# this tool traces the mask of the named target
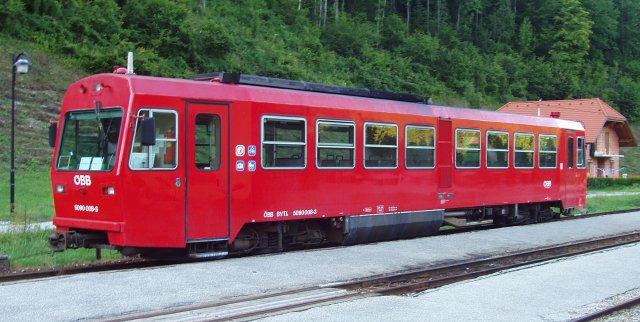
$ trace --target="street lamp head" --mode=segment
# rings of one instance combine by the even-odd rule
[[[25,74],[28,73],[29,69],[32,64],[30,58],[26,52],[22,52],[24,53],[19,54],[16,58],[13,65],[17,73],[21,74]]]

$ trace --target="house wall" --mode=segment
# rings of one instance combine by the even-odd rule
[[[591,153],[588,152],[587,156],[588,164],[588,175],[591,177],[611,177],[616,178],[620,177],[619,168],[619,157],[590,157]],[[596,141],[595,148],[596,154],[609,155],[619,155],[620,153],[619,141],[617,133],[608,123],[603,129]],[[608,146],[607,143],[607,137],[608,139]]]

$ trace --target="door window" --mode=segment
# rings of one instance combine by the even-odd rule
[[[219,169],[220,165],[220,118],[218,115],[210,114],[198,114],[195,119],[194,132],[195,155],[194,160],[196,168],[204,170],[215,170]]]
[[[574,138],[570,137],[569,139],[568,137],[568,145],[567,149],[568,153],[568,168],[571,169],[574,167],[574,153],[575,155],[574,146]]]

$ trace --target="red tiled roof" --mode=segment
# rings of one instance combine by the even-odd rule
[[[584,125],[586,133],[586,142],[593,143],[604,127],[606,122],[618,122],[624,125],[618,132],[621,146],[636,146],[635,140],[628,125],[626,118],[621,114],[599,98],[591,99],[560,100],[540,101],[530,101],[510,102],[501,107],[498,111],[509,113],[529,115],[549,116],[553,112],[559,112],[561,119],[576,121],[580,122]]]

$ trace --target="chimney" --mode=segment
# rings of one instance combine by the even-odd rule
[[[550,115],[551,118],[560,118],[560,112],[551,112]]]

